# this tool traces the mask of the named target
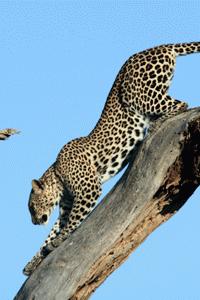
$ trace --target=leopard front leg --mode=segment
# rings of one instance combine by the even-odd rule
[[[59,217],[57,221],[56,221],[47,238],[43,244],[40,249],[32,259],[26,266],[23,271],[24,274],[28,276],[34,271],[41,262],[48,254],[50,252],[46,251],[47,247],[47,245],[51,243],[57,236],[62,228],[65,226],[68,221],[69,214],[71,210],[73,202],[73,199],[66,189],[63,195],[62,199],[60,200],[59,207]]]
[[[86,179],[82,186],[75,187],[76,192],[75,193],[73,204],[68,220],[65,224],[63,224],[61,229],[59,233],[56,238],[51,241],[45,248],[44,250],[47,254],[52,251],[62,243],[80,224],[88,215],[91,211],[95,205],[97,200],[101,193],[101,185],[98,176],[91,171],[89,183],[87,179]],[[79,182],[81,181],[76,181]]]
[[[48,243],[50,243],[50,241],[56,237],[58,232],[59,232],[60,228],[60,217],[55,223],[48,236],[44,243],[40,249],[34,256],[31,260],[31,261],[27,263],[27,264],[23,270],[23,274],[27,276],[30,276],[33,272],[46,256],[44,252],[44,250]]]
[[[70,198],[72,208],[70,209],[69,205],[64,200],[60,202],[60,218],[57,224],[56,222],[44,244],[42,246],[40,250],[26,266],[23,271],[24,274],[28,276],[32,274],[33,272],[45,257],[57,247],[67,238],[70,233],[74,231],[87,216],[90,212],[94,206],[97,200],[101,193],[101,186],[99,178],[94,169],[89,167],[88,172],[85,177],[86,179],[82,178],[82,177],[77,180],[73,187],[74,193],[75,194],[74,199]],[[88,179],[88,174],[90,177],[89,182]],[[82,186],[80,186],[80,182],[82,182]]]
[[[68,237],[70,233],[74,231],[80,224],[88,215],[90,213],[96,202],[96,200],[100,194],[100,192],[95,200],[95,197],[92,201],[84,200],[79,201],[81,200],[76,199],[71,212],[68,223],[62,228],[57,237],[53,240],[45,247],[45,251],[49,253],[50,252],[52,251],[57,247]],[[84,201],[85,205],[82,204]]]

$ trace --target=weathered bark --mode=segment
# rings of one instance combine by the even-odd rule
[[[87,299],[91,294],[129,255],[150,233],[162,223],[166,221],[178,211],[198,186],[200,182],[200,108],[195,108],[167,120],[148,136],[139,149],[134,160],[116,185],[82,224],[61,246],[48,256],[24,284],[14,299],[19,300],[49,300],[53,299],[60,300],[68,299],[72,300]]]
[[[15,129],[9,129],[11,128],[7,129],[0,130],[0,140],[5,140],[11,136],[11,135],[19,133],[20,132]]]

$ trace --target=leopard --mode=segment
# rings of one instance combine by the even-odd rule
[[[168,44],[154,47],[132,55],[122,66],[109,93],[101,115],[94,129],[86,136],[75,139],[63,146],[55,161],[39,179],[32,180],[32,188],[29,199],[28,205],[33,224],[46,224],[54,208],[59,204],[59,216],[45,241],[38,252],[26,266],[23,271],[25,275],[30,276],[47,255],[60,245],[77,228],[93,209],[102,191],[102,184],[115,175],[128,164],[130,157],[137,147],[145,138],[152,120],[157,119],[165,119],[185,111],[188,107],[186,102],[175,99],[168,94],[168,90],[173,77],[177,56],[200,52],[200,42],[189,42],[191,43]]]

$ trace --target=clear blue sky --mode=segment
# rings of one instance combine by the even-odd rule
[[[1,228],[1,249],[0,262],[1,270],[0,299],[11,300],[26,278],[22,274],[23,267],[39,248],[49,231],[52,223],[46,227],[33,226],[27,207],[32,178],[39,178],[54,160],[61,146],[73,138],[85,135],[92,129],[98,119],[112,84],[119,69],[126,59],[134,53],[152,46],[170,42],[200,41],[200,1],[58,1],[19,1],[0,1],[0,97],[1,101],[0,116],[0,128],[13,127],[21,130],[21,134],[1,143],[0,150]],[[93,295],[92,300],[112,299],[117,300],[126,299],[149,300],[177,300],[200,299],[200,233],[200,212],[199,191],[196,192],[181,211],[169,221],[157,229]],[[173,97],[187,101],[191,107],[200,105],[199,73],[200,65],[200,54],[179,58],[174,79],[170,92]],[[108,191],[115,180],[104,186],[104,194]]]

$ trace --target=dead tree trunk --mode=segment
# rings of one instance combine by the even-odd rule
[[[4,130],[0,130],[0,140],[5,140],[11,136],[11,135],[19,133],[16,129],[2,129]]]
[[[76,300],[88,299],[91,294],[129,255],[150,233],[162,223],[166,221],[178,211],[199,185],[200,181],[200,108],[195,108],[167,120],[159,126],[156,131],[152,132],[141,145],[134,160],[120,180],[86,220],[82,224],[62,245],[49,255],[32,275],[24,284],[16,296],[14,300],[54,300],[61,300],[65,299]]]

